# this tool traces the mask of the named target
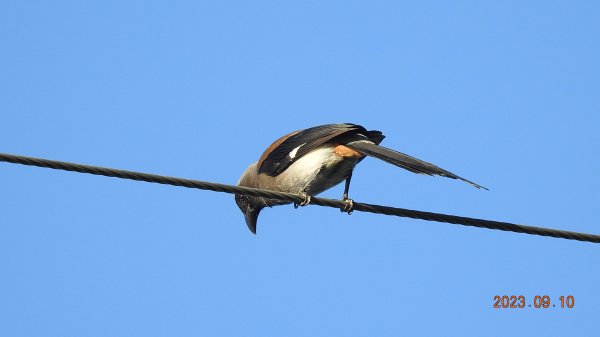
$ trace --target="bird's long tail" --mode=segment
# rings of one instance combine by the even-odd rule
[[[418,174],[422,174],[442,176],[454,179],[458,179],[466,182],[477,188],[488,189],[478,184],[458,176],[435,165],[394,150],[377,145],[375,143],[368,141],[355,141],[344,145],[366,155],[371,156],[382,160],[394,165]]]

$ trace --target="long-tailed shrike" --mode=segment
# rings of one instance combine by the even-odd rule
[[[374,157],[418,174],[436,175],[464,181],[478,188],[484,187],[454,174],[435,165],[379,145],[385,137],[380,131],[367,131],[363,126],[352,124],[327,124],[293,132],[278,139],[266,149],[258,161],[250,165],[241,176],[238,185],[243,186],[304,195],[306,200],[299,205],[307,205],[310,201],[310,197],[318,194],[340,183],[345,180],[345,187],[342,199],[346,202],[345,212],[352,209],[352,200],[348,199],[348,191],[354,167],[367,156]],[[243,195],[235,195],[236,203],[244,214],[249,230],[256,234],[257,217],[263,208],[288,203],[275,200]]]

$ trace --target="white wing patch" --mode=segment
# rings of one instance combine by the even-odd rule
[[[289,153],[289,157],[292,159],[296,156],[297,152],[300,148],[306,144],[306,143],[303,144],[295,148]]]

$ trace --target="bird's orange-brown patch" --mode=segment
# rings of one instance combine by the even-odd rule
[[[257,164],[257,168],[260,168],[262,164],[266,159],[271,152],[280,145],[286,140],[290,137],[300,132],[301,131],[296,131],[289,134],[285,135],[278,139],[267,148],[261,156]]]
[[[339,156],[342,157],[360,157],[364,156],[364,155],[350,148],[343,145],[337,145],[334,149],[334,153]]]

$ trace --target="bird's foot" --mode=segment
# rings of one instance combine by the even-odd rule
[[[349,197],[345,196],[341,200],[345,203],[344,207],[340,208],[340,211],[343,212],[350,214],[348,215],[352,214],[353,210],[354,204],[353,200],[348,198]]]
[[[300,203],[294,203],[294,208],[303,207],[309,204],[311,200],[311,196],[310,196],[305,193],[301,193],[300,195],[302,196],[304,200]]]

